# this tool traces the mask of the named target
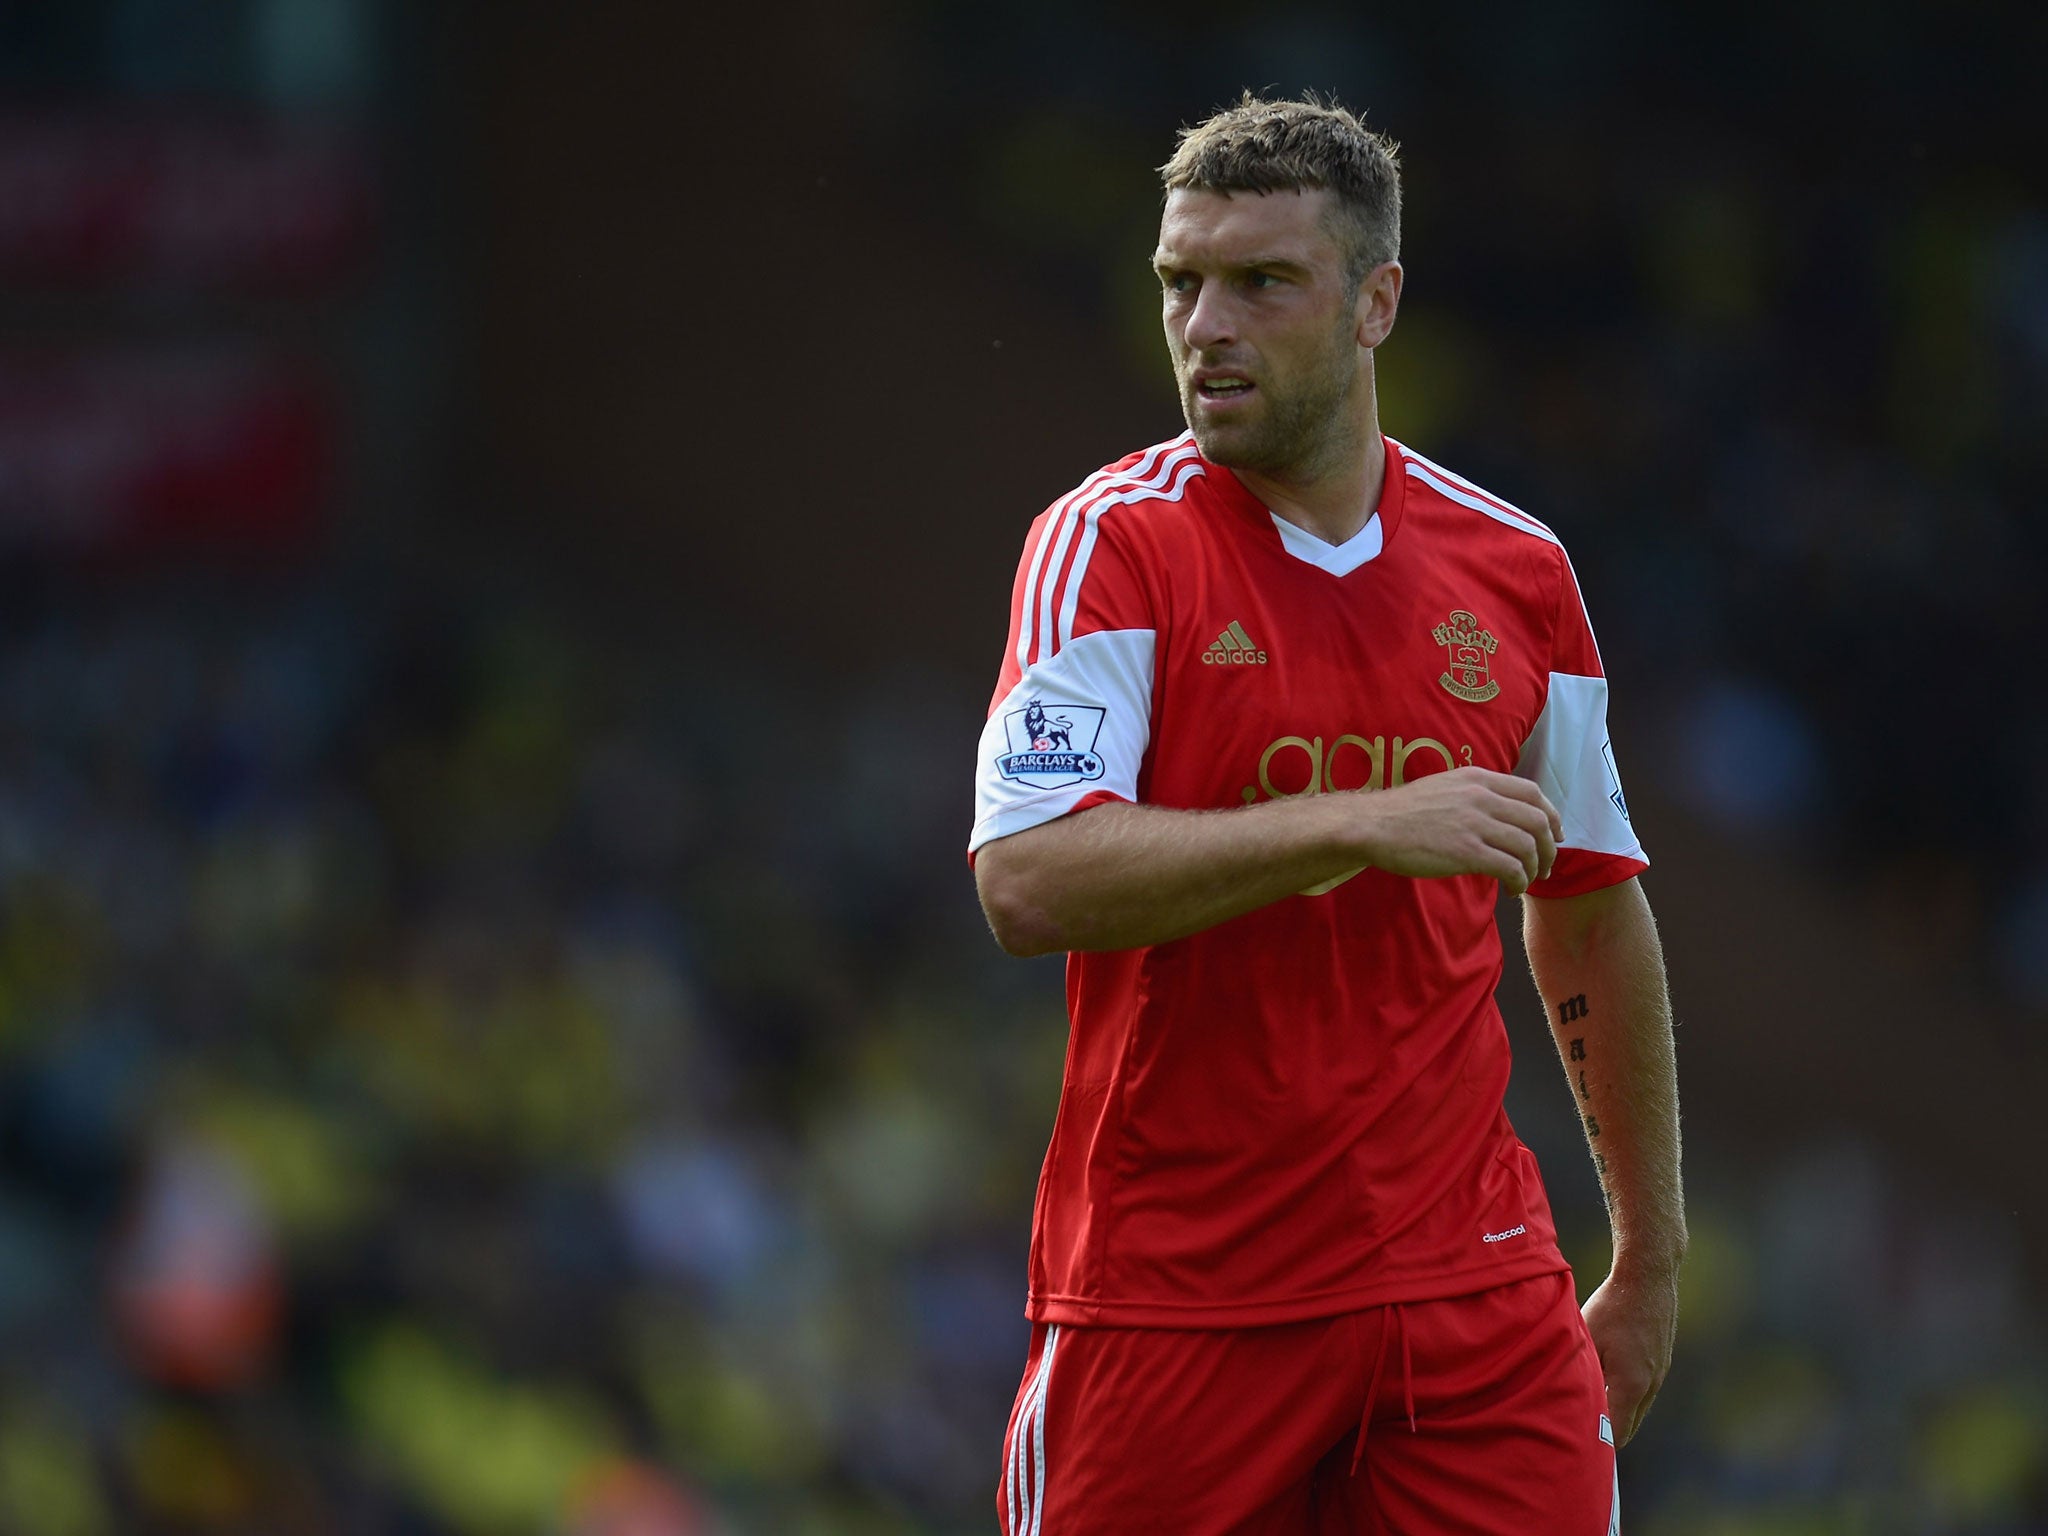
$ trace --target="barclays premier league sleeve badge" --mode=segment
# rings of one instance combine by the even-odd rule
[[[1024,708],[1008,712],[1003,718],[1009,751],[995,760],[1002,777],[1037,789],[1057,789],[1104,777],[1104,760],[1094,751],[1107,712],[1105,708],[1057,703],[1048,705],[1040,698],[1031,698]]]

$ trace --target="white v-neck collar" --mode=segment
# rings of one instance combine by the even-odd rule
[[[1290,555],[1339,577],[1344,576],[1378,556],[1384,547],[1383,526],[1377,509],[1359,531],[1341,544],[1333,545],[1269,510],[1284,547]]]

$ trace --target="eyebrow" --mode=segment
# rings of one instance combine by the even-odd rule
[[[1275,255],[1254,258],[1227,264],[1226,270],[1233,271],[1273,270],[1290,274],[1307,276],[1311,270],[1306,264],[1291,258]],[[1156,252],[1151,262],[1152,271],[1160,273],[1185,269],[1185,264],[1174,260],[1171,253]]]

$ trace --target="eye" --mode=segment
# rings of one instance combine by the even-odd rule
[[[1261,290],[1277,286],[1279,280],[1274,274],[1263,271],[1253,271],[1247,275],[1245,281],[1247,286],[1255,290]]]
[[[1190,292],[1194,285],[1194,280],[1189,274],[1176,272],[1161,274],[1162,289],[1167,293],[1180,294]]]

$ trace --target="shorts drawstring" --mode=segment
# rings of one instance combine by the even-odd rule
[[[1411,1433],[1418,1432],[1414,1405],[1410,1343],[1401,1306],[1395,1302],[1384,1307],[1381,1337],[1375,1358],[1349,1475],[1354,1476],[1362,1460],[1373,1410],[1377,1400],[1386,1358],[1390,1331],[1399,1331],[1404,1405]]]

